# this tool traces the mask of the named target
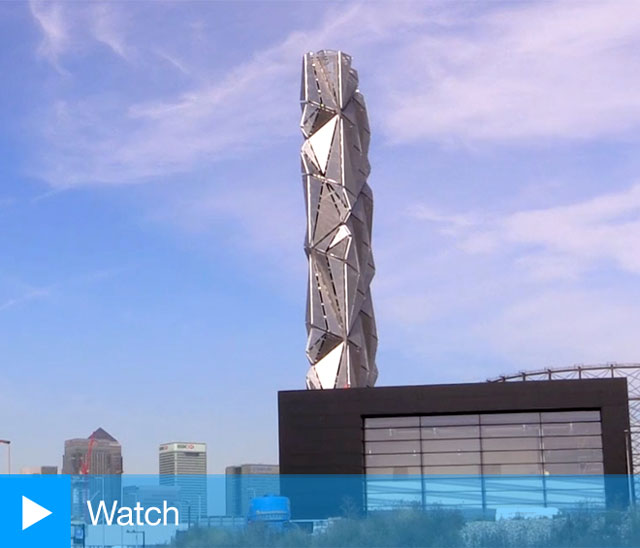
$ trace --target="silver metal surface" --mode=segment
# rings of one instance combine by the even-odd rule
[[[549,368],[540,370],[526,371],[511,375],[502,375],[488,382],[502,382],[575,379],[598,378],[614,378],[623,377],[627,378],[630,428],[631,449],[633,469],[636,473],[640,472],[640,363],[610,363],[595,365],[578,365],[562,368]]]
[[[358,74],[351,66],[351,57],[340,51],[323,51],[305,54],[303,61],[301,98],[302,113],[301,128],[305,139],[301,150],[302,172],[305,194],[307,221],[305,248],[309,263],[307,314],[306,320],[308,336],[306,351],[310,364],[306,379],[307,389],[325,389],[374,386],[378,372],[375,362],[377,335],[370,291],[370,286],[375,270],[371,246],[373,199],[367,180],[370,170],[368,155],[370,134],[364,98],[358,90]]]

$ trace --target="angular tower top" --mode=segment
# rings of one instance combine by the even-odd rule
[[[114,442],[119,443],[116,439],[103,429],[102,428],[98,428],[97,430],[93,432],[89,438],[93,438],[97,440],[100,440]]]

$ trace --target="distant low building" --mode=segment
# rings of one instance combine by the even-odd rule
[[[279,465],[263,464],[244,464],[236,466],[229,466],[225,468],[226,482],[226,512],[228,516],[244,517],[248,515],[251,500],[257,497],[280,494]]]
[[[32,467],[22,467],[20,473],[24,475],[58,475],[58,466],[34,466]]]

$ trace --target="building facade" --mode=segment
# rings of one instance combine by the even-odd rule
[[[181,522],[192,523],[208,516],[207,485],[207,449],[205,443],[193,442],[172,442],[159,445],[159,464],[160,484],[164,486],[173,486],[180,489],[180,512]]]
[[[268,495],[280,495],[279,466],[266,464],[244,464],[236,466],[229,466],[225,468],[226,506],[226,516],[247,517],[252,498]]]
[[[373,510],[405,505],[434,505],[485,510],[511,504],[523,504],[561,507],[582,502],[617,504],[629,499],[628,482],[608,483],[604,475],[626,477],[630,469],[626,379],[592,379],[577,381],[554,381],[534,383],[489,383],[375,388],[335,391],[296,391],[279,393],[280,459],[284,494],[291,496],[295,517],[312,518],[334,514],[347,497],[362,509]],[[290,479],[287,475],[322,475],[310,478],[317,496],[312,499],[301,494],[311,488],[299,479]],[[348,476],[336,489],[326,474]]]

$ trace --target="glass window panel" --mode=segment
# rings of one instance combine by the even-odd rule
[[[365,429],[370,428],[379,428],[402,427],[419,427],[419,417],[415,416],[413,417],[387,417],[369,418],[365,418]]]
[[[538,463],[542,462],[542,455],[541,451],[492,451],[483,453],[483,462],[486,464],[509,464],[532,463]]]
[[[366,429],[364,432],[365,441],[382,441],[405,440],[420,440],[420,428],[382,428],[380,429]]]
[[[372,466],[378,466],[385,467],[389,466],[393,467],[398,466],[421,466],[421,454],[395,454],[393,455],[365,455],[365,464],[367,467]]]
[[[393,480],[381,481],[375,479],[366,483],[367,499],[367,503],[368,509],[373,510],[391,509],[393,508],[420,505],[422,501],[422,481]]]
[[[423,473],[426,475],[479,475],[481,471],[480,465],[467,465],[451,466],[443,465],[441,466],[423,466]]]
[[[481,424],[518,424],[531,423],[536,424],[540,422],[540,418],[539,413],[535,412],[531,413],[498,413],[484,414],[480,416],[480,420]]]
[[[419,475],[421,474],[421,468],[418,466],[414,467],[410,466],[394,466],[390,467],[366,467],[366,475]]]
[[[503,475],[503,474],[542,475],[542,465],[531,463],[529,464],[492,464],[483,466],[483,473],[488,474]]]
[[[551,464],[545,463],[544,467],[545,473],[549,474],[566,475],[580,475],[587,474],[602,475],[604,471],[602,463],[591,463],[584,462],[580,463],[559,463]]]
[[[479,415],[441,415],[437,416],[427,416],[421,417],[421,426],[436,426],[459,425],[475,425],[479,424]]]
[[[487,507],[521,507],[531,505],[540,506],[544,506],[544,490],[540,489],[524,491],[519,489],[511,490],[506,489],[502,491],[498,490],[485,493],[485,498]]]
[[[424,454],[423,461],[425,466],[440,465],[453,465],[476,464],[480,464],[480,452],[460,452],[458,453],[440,453]]]
[[[551,437],[542,437],[543,449],[569,449],[592,448],[602,448],[602,437],[597,435],[595,436],[573,436]]]
[[[582,423],[578,422],[576,423],[567,423],[547,424],[543,424],[542,431],[544,436],[582,435],[596,435],[601,434],[601,426],[599,422],[584,422]]]
[[[420,453],[420,441],[391,441],[389,442],[365,442],[365,454],[383,454],[406,453]]]
[[[601,449],[575,449],[571,450],[544,450],[544,459],[545,463],[568,463],[591,462],[602,462],[603,458],[602,451]]]
[[[505,437],[531,437],[540,435],[540,427],[536,424],[516,424],[512,425],[489,425],[481,426],[482,437],[490,438]]]
[[[433,427],[428,427],[422,428],[422,439],[440,439],[463,438],[479,438],[479,426],[435,426]]]
[[[545,412],[541,413],[541,420],[546,423],[561,422],[600,422],[600,411],[596,410],[591,410],[589,411],[567,411]]]
[[[422,442],[422,451],[425,453],[450,452],[471,451],[480,451],[480,439],[447,439],[445,440],[426,440]]]
[[[535,450],[540,449],[540,438],[536,437],[525,438],[523,437],[515,438],[486,438],[482,439],[482,446],[483,450],[488,451],[503,450],[501,451],[516,450]]]

